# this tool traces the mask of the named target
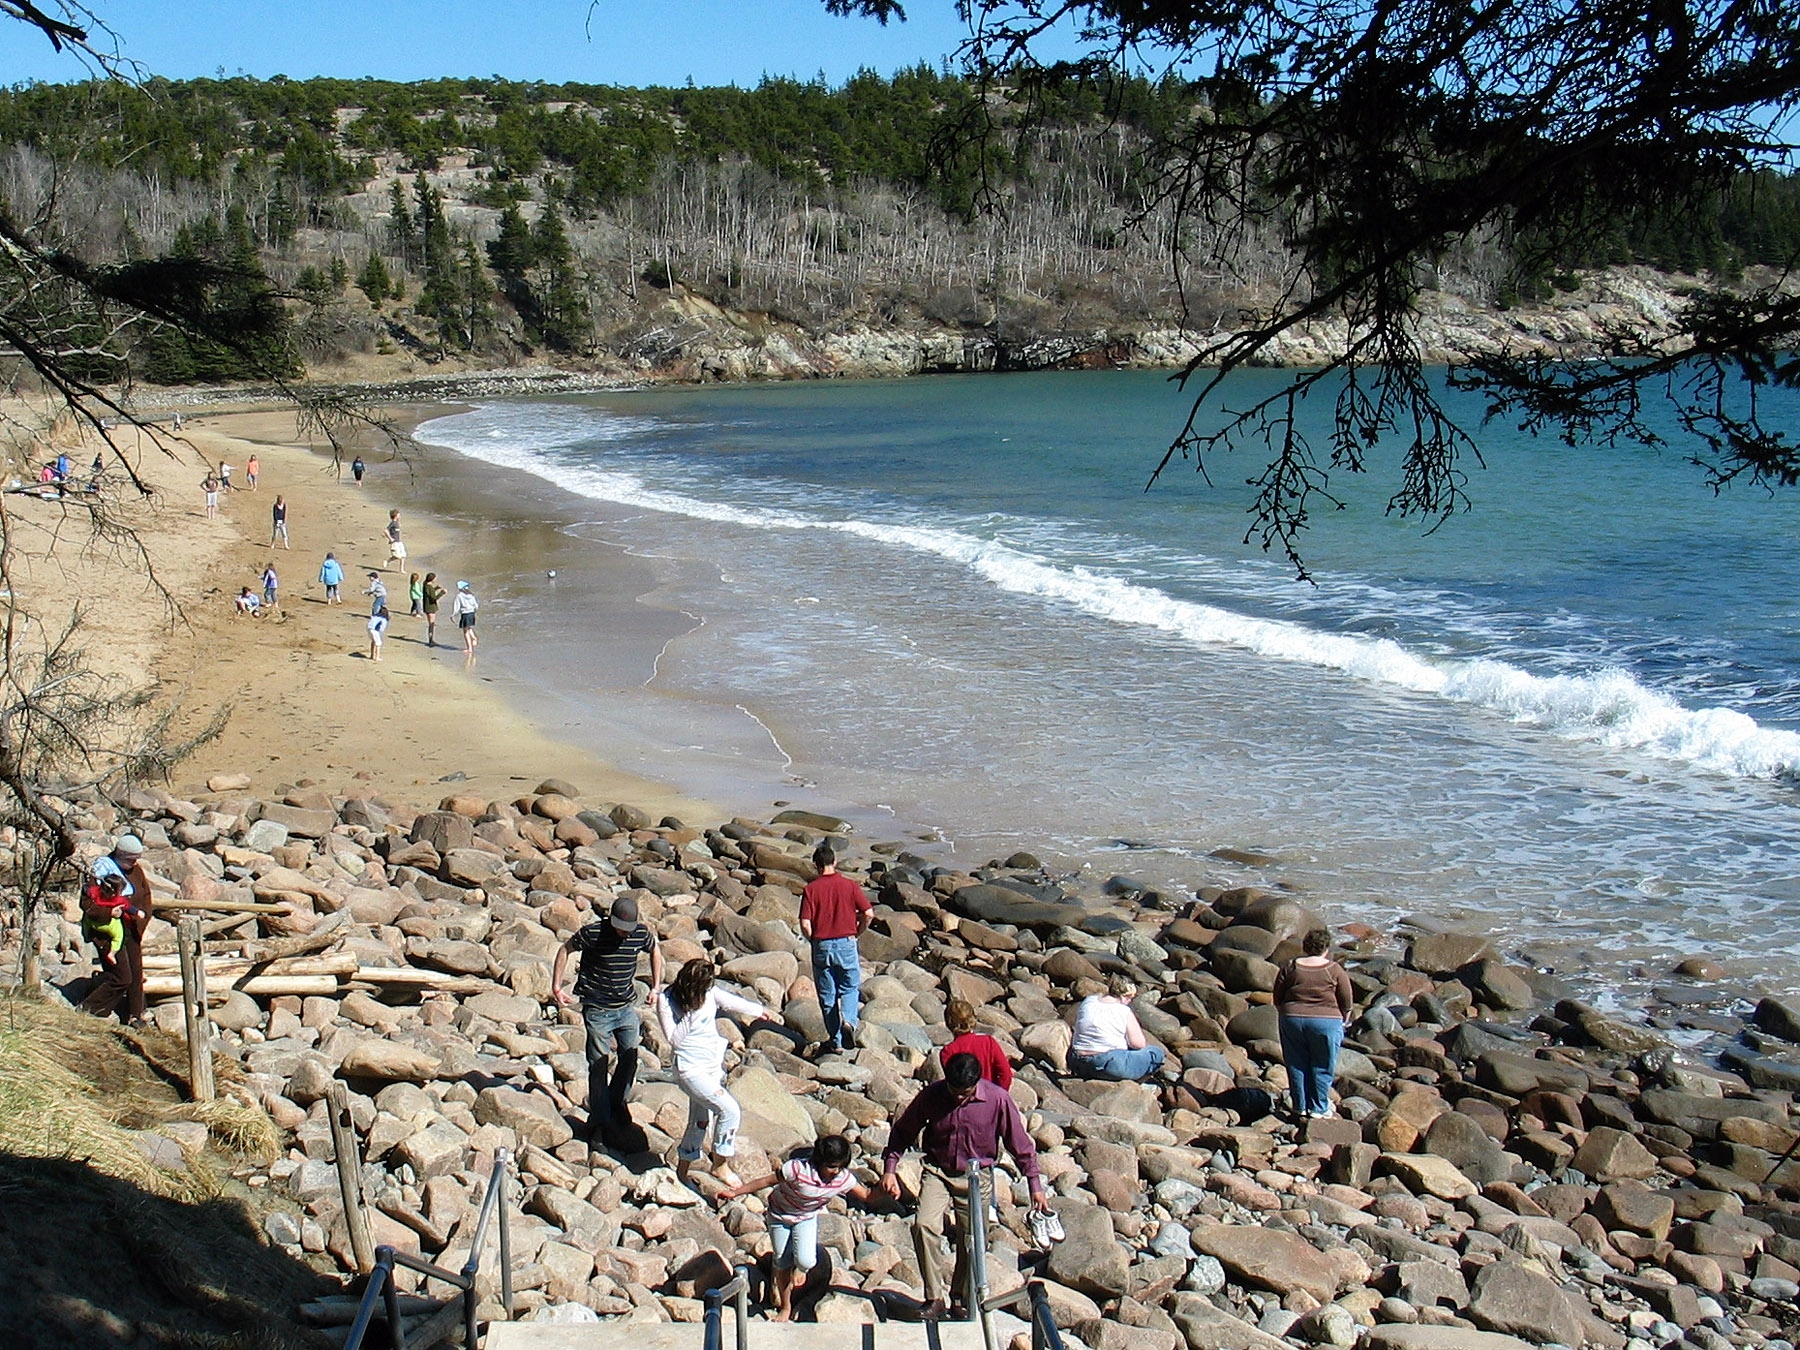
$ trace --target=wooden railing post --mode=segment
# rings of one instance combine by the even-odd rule
[[[190,1066],[190,1088],[194,1101],[212,1101],[216,1095],[211,1046],[211,1033],[201,921],[193,918],[184,918],[179,921],[177,936],[181,970],[184,1019]]]
[[[348,1234],[359,1274],[368,1274],[374,1267],[374,1250],[361,1188],[360,1153],[349,1111],[347,1088],[340,1080],[329,1083],[327,1098],[335,1158]]]

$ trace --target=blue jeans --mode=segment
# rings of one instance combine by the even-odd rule
[[[588,1123],[592,1133],[616,1120],[627,1121],[626,1099],[635,1080],[641,1035],[641,1019],[635,1006],[609,1007],[585,1001],[582,1008],[586,1037],[585,1054],[589,1072]],[[616,1061],[609,1076],[609,1060],[616,1048]]]
[[[812,972],[822,1010],[826,1040],[848,1050],[853,1046],[858,1017],[862,971],[860,955],[855,936],[814,941],[812,945]]]
[[[1330,1091],[1335,1075],[1335,1065],[1345,1026],[1339,1017],[1300,1017],[1282,1016],[1279,1020],[1279,1033],[1294,1109],[1303,1116],[1330,1114],[1331,1108]]]
[[[768,1221],[768,1231],[772,1246],[773,1265],[777,1269],[796,1269],[803,1272],[812,1270],[817,1262],[817,1216],[812,1216],[794,1223],[772,1219]]]
[[[1104,1052],[1094,1055],[1070,1055],[1071,1067],[1084,1078],[1120,1081],[1140,1081],[1154,1075],[1162,1066],[1165,1056],[1163,1049],[1156,1046],[1147,1046],[1139,1050],[1125,1049]]]

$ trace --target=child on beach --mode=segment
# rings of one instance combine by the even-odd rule
[[[353,460],[350,467],[356,484],[360,486],[363,482],[366,466],[361,456],[357,455]]]
[[[232,490],[231,476],[232,468],[227,462],[221,461],[217,471],[222,489],[227,490]]]
[[[390,510],[390,516],[385,531],[389,547],[388,562],[404,562],[407,556],[406,547],[401,538],[401,528],[398,509]]]
[[[258,455],[252,454],[245,465],[245,480],[250,490],[256,490],[260,468]]]
[[[218,505],[218,495],[220,488],[220,482],[216,475],[209,473],[203,481],[201,485],[205,493],[206,513],[206,518],[211,519],[216,517]]]
[[[797,1156],[782,1164],[777,1173],[718,1191],[719,1201],[732,1200],[774,1185],[766,1216],[773,1252],[776,1311],[772,1320],[783,1323],[792,1319],[793,1291],[800,1278],[816,1264],[818,1216],[835,1196],[845,1195],[865,1205],[871,1202],[872,1192],[850,1172],[851,1146],[841,1134],[821,1135],[807,1156]]]
[[[319,572],[319,581],[325,588],[327,605],[342,603],[339,591],[344,575],[343,567],[335,558],[334,553],[328,552]]]
[[[378,573],[371,570],[368,574],[371,584],[364,593],[372,597],[370,615],[367,626],[370,638],[370,660],[377,662],[382,661],[381,652],[385,633],[391,620],[387,604],[387,590]]]
[[[724,1062],[727,1045],[716,1024],[722,1012],[779,1021],[779,1015],[755,1002],[716,988],[713,961],[704,957],[688,960],[656,1002],[662,1034],[671,1048],[677,1080],[691,1102],[686,1130],[678,1146],[678,1176],[685,1181],[694,1164],[702,1158],[709,1125],[713,1134],[713,1154],[720,1160],[715,1176],[730,1185],[740,1180],[730,1169],[729,1160],[736,1152],[735,1135],[742,1116],[738,1104],[724,1086]]]
[[[263,591],[263,602],[266,607],[272,609],[277,608],[278,578],[274,564],[271,562],[264,567],[261,579]]]
[[[478,645],[475,630],[476,619],[479,603],[470,588],[470,583],[465,580],[460,580],[456,583],[457,593],[453,600],[451,612],[456,619],[464,638],[465,652],[472,655]]]
[[[428,646],[435,647],[435,628],[440,602],[445,594],[445,589],[437,583],[435,572],[429,572],[425,575],[421,588],[421,604],[422,612],[427,624]]]
[[[420,574],[414,572],[409,579],[409,598],[410,604],[409,617],[419,617],[423,612],[423,582]]]
[[[269,547],[272,549],[278,539],[284,548],[290,548],[287,520],[288,511],[283,494],[278,494],[272,508],[272,533]]]
[[[249,585],[245,585],[234,601],[236,613],[247,614],[254,618],[260,616],[261,610],[261,601],[254,593]]]

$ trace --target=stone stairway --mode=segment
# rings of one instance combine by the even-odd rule
[[[755,1318],[747,1326],[748,1350],[984,1350],[981,1327],[973,1322],[905,1323],[774,1323]],[[703,1324],[643,1323],[622,1320],[580,1325],[490,1324],[484,1340],[485,1350],[701,1350],[704,1340]],[[995,1345],[1004,1350],[1016,1333],[1029,1330],[1027,1323],[1005,1313],[994,1313]],[[724,1350],[735,1350],[735,1330],[728,1313],[723,1338]]]

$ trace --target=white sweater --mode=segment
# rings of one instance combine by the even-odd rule
[[[716,1079],[722,1074],[727,1044],[716,1023],[722,1011],[750,1017],[764,1017],[768,1011],[762,1004],[714,987],[697,1008],[681,1016],[677,1015],[670,994],[666,990],[658,997],[657,1010],[663,1034],[673,1050],[675,1067],[680,1075],[695,1078]]]

